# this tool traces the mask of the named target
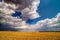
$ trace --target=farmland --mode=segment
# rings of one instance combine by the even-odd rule
[[[8,31],[10,32],[6,31],[1,31],[0,34],[0,40],[60,40],[60,32],[12,32]]]

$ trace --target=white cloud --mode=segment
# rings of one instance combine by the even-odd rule
[[[0,21],[0,22],[5,23],[10,23],[8,24],[13,25],[13,28],[18,27],[23,28],[27,28],[29,26],[26,24],[26,20],[29,19],[27,18],[34,19],[38,17],[40,17],[36,11],[38,6],[40,2],[39,0],[35,1],[37,0],[21,0],[21,4],[17,4],[17,5],[13,3],[12,4],[10,3],[6,3],[6,1],[4,2],[5,1],[1,2],[0,3],[0,16],[3,17]],[[20,19],[16,17],[13,17],[10,15],[16,11],[18,11],[22,12],[23,17],[24,19]],[[7,1],[8,1],[9,0],[7,0]],[[27,19],[25,19],[25,18],[26,18]]]
[[[20,29],[20,28],[23,29],[18,31],[60,31],[60,20],[59,16],[60,18],[60,13],[59,13],[56,15],[57,16],[50,19],[49,18],[42,20],[39,21],[35,24],[32,25],[24,24],[24,22],[22,27],[20,27],[19,26],[15,28]]]
[[[38,27],[36,28],[39,29],[40,32],[41,31],[60,31],[59,28],[60,30],[60,14],[59,12],[56,16],[50,19],[49,18],[42,20],[41,19],[38,23],[37,21],[38,26],[37,24]],[[41,27],[41,25],[42,25],[42,26]],[[39,27],[40,27],[41,28],[39,28]],[[40,29],[41,29],[42,30],[40,30]],[[55,29],[56,29],[57,30],[55,30]]]

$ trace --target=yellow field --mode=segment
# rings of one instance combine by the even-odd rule
[[[0,32],[0,40],[60,40],[60,32]]]

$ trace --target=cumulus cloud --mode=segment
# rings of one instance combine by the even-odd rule
[[[55,17],[51,18],[52,19],[47,18],[43,20],[38,21],[36,24],[28,24],[25,22],[29,19],[34,19],[40,17],[36,11],[38,6],[40,2],[40,0],[18,0],[22,3],[20,3],[14,0],[11,1],[13,2],[6,0],[4,1],[6,2],[2,1],[4,2],[0,2],[0,23],[3,23],[1,24],[5,23],[7,23],[3,25],[8,25],[9,28],[13,28],[15,29],[13,30],[17,29],[15,30],[22,31],[60,31],[60,26],[59,28],[60,24],[60,13],[58,13]],[[12,17],[11,14],[14,13],[16,12],[14,11],[21,12],[23,17],[21,18],[18,17],[20,16],[14,17]],[[5,27],[7,26],[2,26]],[[8,29],[10,30],[12,29],[10,29]]]
[[[8,24],[13,25],[13,28],[21,26],[19,27],[23,28],[27,27],[23,25],[27,25],[26,22],[26,20],[30,19],[34,19],[38,17],[40,17],[36,11],[38,6],[40,2],[39,0],[21,0],[15,1],[17,0],[10,0],[12,1],[8,0],[3,0],[5,1],[0,2],[0,19],[1,17],[0,22],[5,23],[10,23]],[[15,13],[15,11],[23,13],[22,14],[22,18],[19,19],[19,15],[18,17],[12,17],[11,14],[14,13]],[[22,3],[19,3],[20,2]]]
[[[40,17],[36,11],[38,6],[40,2],[39,0],[18,0],[18,1],[14,0],[9,1],[9,0],[5,0],[7,6],[12,9],[14,9],[15,11],[19,11],[22,12],[22,14],[24,17],[29,17],[30,19],[34,19],[34,18]],[[8,4],[7,3],[8,2]],[[16,3],[16,2],[18,2]],[[11,3],[12,2],[12,3]],[[20,2],[20,3],[19,3]],[[4,3],[5,4],[5,3]],[[18,4],[17,3],[18,3]],[[13,4],[13,5],[12,5]]]
[[[49,18],[42,20],[41,19],[38,23],[37,21],[38,26],[37,24],[37,29],[39,29],[39,31],[60,31],[59,28],[60,30],[60,14],[59,12],[56,16],[50,19]]]
[[[17,26],[19,27],[16,27],[14,28],[21,29],[19,28],[23,29],[18,31],[60,31],[60,14],[59,12],[56,16],[50,19],[49,18],[42,20],[38,21],[36,24],[30,25],[31,24],[27,25],[29,24],[25,24],[24,25],[25,22],[22,23],[24,24],[22,27]]]

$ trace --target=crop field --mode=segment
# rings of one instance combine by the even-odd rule
[[[0,40],[60,40],[60,32],[12,32],[8,31],[10,32],[6,31],[1,31],[0,34]]]

